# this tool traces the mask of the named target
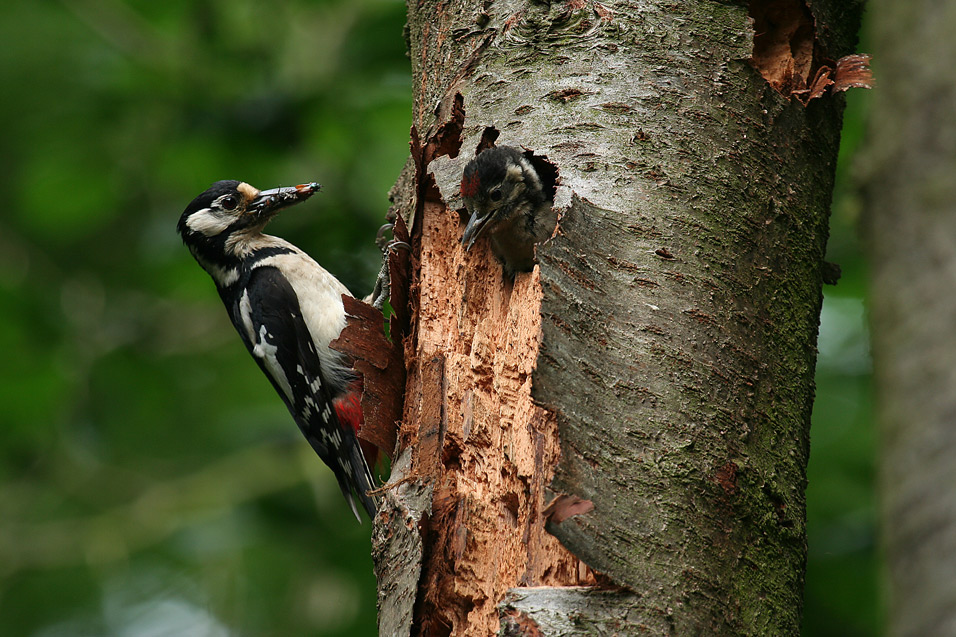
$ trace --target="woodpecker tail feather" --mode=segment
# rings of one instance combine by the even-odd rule
[[[361,521],[352,495],[353,486],[370,518],[374,518],[376,507],[374,499],[367,493],[376,487],[370,464],[374,465],[377,458],[377,449],[358,438],[357,434],[363,423],[363,417],[360,398],[361,394],[361,382],[356,380],[347,393],[334,401],[333,406],[338,420],[343,429],[343,435],[347,437],[351,436],[357,444],[348,445],[351,467],[347,481],[344,476],[339,477],[339,484],[356,517]],[[369,446],[373,451],[369,457]]]
[[[363,454],[361,447],[357,444],[349,445],[348,453],[351,471],[347,476],[344,472],[336,472],[336,476],[343,494],[350,506],[357,520],[361,523],[361,518],[354,499],[353,492],[357,493],[360,501],[370,518],[374,520],[376,512],[376,502],[369,493],[374,487],[374,479]]]

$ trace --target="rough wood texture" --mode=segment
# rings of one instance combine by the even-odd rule
[[[631,588],[641,599],[621,615],[623,635],[642,628],[676,634],[792,634],[798,631],[805,553],[804,484],[823,257],[842,102],[829,94],[804,105],[780,96],[749,63],[753,38],[746,6],[713,2],[490,2],[424,0],[409,3],[410,44],[416,95],[412,146],[415,171],[410,335],[405,350],[409,376],[399,446],[414,449],[406,479],[433,486],[432,510],[419,523],[424,548],[413,634],[493,634],[501,621],[496,607],[510,587],[591,583],[591,575],[544,530],[546,504],[551,532],[610,583]],[[540,268],[508,285],[483,241],[463,255],[458,183],[464,163],[491,141],[528,148],[554,165],[560,175],[555,203],[561,214],[556,236],[539,250]],[[820,50],[833,59],[849,52],[855,21],[824,23],[836,2],[813,2]]]
[[[956,152],[956,90],[951,62],[956,54],[956,8],[949,2],[944,7],[924,0],[905,4],[876,0],[871,3],[875,60],[879,60],[879,89],[872,94],[871,136],[866,151],[858,154],[865,180],[866,234],[872,276],[870,309],[876,390],[878,396],[882,443],[880,486],[885,553],[888,567],[889,636],[956,635],[956,444],[956,296]]]
[[[423,524],[428,549],[422,575],[420,626],[421,634],[491,634],[498,628],[496,606],[509,586],[590,582],[578,563],[545,531],[540,514],[547,502],[543,491],[557,463],[558,449],[555,419],[531,402],[530,383],[540,335],[539,284],[536,276],[521,276],[511,289],[501,289],[499,267],[486,249],[467,257],[477,262],[466,266],[457,242],[460,235],[456,214],[433,202],[424,205],[421,244],[422,262],[415,319],[417,347],[407,355],[411,379],[406,395],[406,423],[417,423],[414,433],[403,428],[401,442],[414,449],[412,473],[430,477],[434,488],[431,514]]]

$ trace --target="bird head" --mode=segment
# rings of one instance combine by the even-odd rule
[[[247,183],[234,180],[224,180],[215,183],[197,197],[187,206],[180,219],[178,229],[184,241],[188,244],[243,231],[260,232],[271,219],[282,209],[308,199],[321,188],[315,182],[288,187],[260,190]]]
[[[467,252],[478,237],[485,232],[494,233],[496,227],[509,223],[518,214],[531,210],[538,201],[544,197],[542,184],[533,167],[521,151],[508,145],[485,149],[466,165],[461,184],[461,196],[470,215],[461,240]]]

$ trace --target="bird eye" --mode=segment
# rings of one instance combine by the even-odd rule
[[[238,206],[238,201],[236,197],[232,196],[226,196],[220,200],[220,206],[225,210],[233,210]]]
[[[490,192],[489,197],[492,201],[498,201],[502,199],[502,194],[500,190],[501,189],[495,189]]]

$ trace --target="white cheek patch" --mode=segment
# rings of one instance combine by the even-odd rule
[[[216,236],[224,233],[234,220],[232,217],[224,215],[207,208],[194,213],[187,218],[186,225],[189,229],[208,237]]]

